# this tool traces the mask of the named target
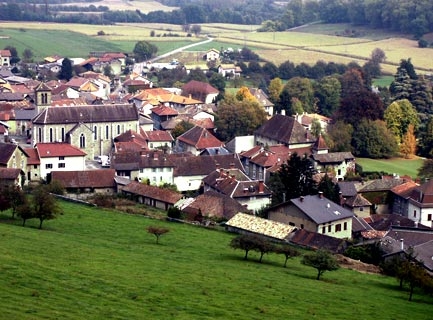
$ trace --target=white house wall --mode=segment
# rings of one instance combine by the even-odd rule
[[[70,170],[78,171],[82,171],[86,169],[85,162],[85,156],[81,157],[64,157],[64,160],[60,160],[60,157],[45,157],[40,159],[40,179],[47,179],[47,174],[53,171],[72,171]],[[63,166],[64,163],[64,168]]]

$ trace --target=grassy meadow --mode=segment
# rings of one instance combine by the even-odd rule
[[[10,320],[43,319],[201,319],[344,319],[352,318],[365,319],[430,319],[433,298],[416,293],[413,302],[409,302],[407,292],[397,290],[398,282],[392,278],[344,269],[326,273],[321,281],[315,280],[316,270],[302,265],[299,258],[290,260],[286,269],[282,267],[285,258],[274,254],[265,256],[262,264],[258,263],[258,253],[251,253],[248,261],[243,260],[244,252],[232,250],[228,244],[234,235],[221,231],[204,229],[199,227],[150,219],[142,216],[130,215],[64,202],[60,202],[64,213],[56,219],[44,222],[44,230],[37,229],[37,221],[30,221],[23,229],[19,220],[10,220],[8,211],[0,215],[0,235],[2,242],[0,249],[0,313],[2,318]],[[162,236],[157,246],[153,235],[147,233],[145,228],[151,224],[169,228],[170,232]]]
[[[395,173],[401,176],[406,175],[411,176],[414,180],[418,175],[418,169],[423,165],[423,158],[418,158],[408,159],[400,158],[382,159],[356,158],[357,164],[361,165],[364,172],[368,171],[369,172],[373,171],[384,172],[391,174]]]
[[[341,33],[348,26],[342,25],[313,25],[286,32],[268,32],[260,33],[256,31],[259,25],[201,24],[202,31],[199,37],[188,37],[180,25],[150,23],[146,24],[125,23],[113,25],[88,25],[43,23],[29,22],[24,23],[0,22],[0,48],[10,45],[17,47],[19,54],[27,47],[34,52],[36,61],[42,60],[45,56],[56,54],[72,57],[87,56],[90,51],[115,51],[132,52],[134,46],[137,41],[144,40],[154,43],[159,49],[159,53],[165,53],[178,46],[204,40],[206,35],[210,35],[216,40],[204,46],[190,49],[190,51],[205,50],[212,48],[231,47],[236,48],[248,46],[258,53],[262,58],[278,65],[285,61],[289,60],[297,64],[302,62],[313,64],[320,60],[328,62],[347,63],[354,61],[363,65],[375,48],[381,48],[386,53],[386,61],[382,65],[383,73],[394,74],[401,59],[411,58],[413,64],[419,73],[431,72],[433,68],[433,63],[430,59],[432,48],[418,48],[416,41],[405,38],[401,35],[371,31],[362,31],[359,37],[347,37],[336,35]],[[163,37],[170,33],[176,34],[176,37]],[[99,31],[105,32],[104,36],[96,36]],[[149,36],[153,30],[155,37]]]

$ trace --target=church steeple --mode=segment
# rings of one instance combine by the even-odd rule
[[[46,108],[51,106],[51,102],[52,90],[49,86],[42,82],[35,88],[35,103],[38,113],[39,113]]]
[[[313,153],[316,154],[321,154],[328,153],[329,149],[329,148],[327,145],[325,140],[321,134],[320,134],[315,143],[313,146]]]

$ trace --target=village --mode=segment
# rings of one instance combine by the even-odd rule
[[[385,260],[413,250],[416,258],[429,272],[433,272],[433,181],[420,182],[404,176],[393,175],[367,181],[345,180],[348,175],[355,173],[356,160],[351,152],[331,152],[322,136],[312,135],[312,125],[318,122],[324,131],[333,119],[315,113],[288,115],[274,112],[273,105],[264,91],[257,88],[248,88],[266,113],[267,119],[252,135],[235,137],[229,141],[221,141],[216,136],[215,116],[218,106],[215,101],[220,91],[208,83],[192,80],[179,88],[157,88],[146,76],[147,69],[176,67],[177,63],[140,65],[122,81],[119,76],[111,79],[103,73],[104,66],[110,66],[114,74],[120,74],[125,67],[126,55],[116,52],[107,52],[74,61],[89,70],[66,81],[56,80],[40,81],[15,75],[11,71],[10,52],[0,49],[0,185],[24,187],[31,184],[61,182],[67,197],[84,201],[97,194],[112,196],[122,194],[140,203],[167,211],[174,207],[183,212],[187,220],[200,223],[221,222],[231,231],[255,234],[309,248],[320,248],[342,254],[350,244],[378,244],[385,253]],[[339,187],[339,201],[331,201],[320,192],[287,199],[272,207],[273,192],[269,186],[270,179],[294,154],[308,157],[313,165],[316,180],[328,174]],[[39,69],[60,72],[63,57],[47,57]],[[220,65],[217,70],[225,77],[241,77],[242,70],[234,65]],[[174,131],[181,123],[188,123],[191,128],[174,137]],[[205,60],[217,60],[219,52],[214,49],[206,53]],[[268,219],[258,216],[265,207]],[[176,186],[174,190],[163,185]]]

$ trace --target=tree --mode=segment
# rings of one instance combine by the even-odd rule
[[[333,76],[328,76],[321,79],[315,83],[314,88],[315,96],[318,100],[319,113],[329,117],[333,116],[340,104],[341,84],[337,78]]]
[[[426,179],[432,179],[433,177],[433,159],[424,159],[423,162],[422,166],[418,169],[418,177],[425,180]]]
[[[248,260],[248,253],[252,250],[253,250],[257,247],[257,243],[261,241],[257,236],[248,235],[244,234],[246,235],[240,235],[236,237],[231,240],[230,245],[233,249],[240,249],[245,251],[245,253],[244,260]]]
[[[45,185],[41,185],[36,187],[33,193],[32,201],[32,205],[34,213],[35,218],[39,219],[40,223],[39,225],[39,229],[42,229],[42,225],[45,220],[55,219],[60,212],[60,208],[57,203],[53,195],[48,192]]]
[[[7,46],[3,49],[8,50],[9,50],[11,54],[10,63],[13,65],[19,62],[20,60],[19,55],[18,57],[18,52],[16,48],[16,47],[11,46]]]
[[[259,263],[261,263],[263,258],[264,254],[275,251],[274,246],[270,241],[269,241],[263,238],[256,237],[255,242],[256,240],[256,246],[255,244],[254,250],[260,253]]]
[[[395,138],[391,131],[387,127],[385,122],[379,120],[373,121],[365,119],[362,119],[353,134],[352,139],[352,144],[355,155],[362,157],[379,158],[388,158],[394,156],[398,149],[397,143]]]
[[[331,141],[328,145],[331,151],[336,152],[342,152],[351,151],[352,147],[351,146],[352,135],[354,130],[352,125],[340,120],[330,124],[327,128],[328,136]]]
[[[300,156],[295,152],[291,156],[286,163],[283,163],[277,173],[273,174],[270,179],[269,186],[274,195],[272,198],[272,204],[275,205],[290,199],[296,198],[305,195],[315,194],[317,191],[316,181],[312,178],[315,172],[313,164],[310,158],[306,155]]]
[[[227,142],[236,136],[250,135],[261,125],[266,121],[267,114],[262,106],[260,106],[258,102],[251,101],[247,99],[240,101],[232,94],[226,94],[224,98],[220,103],[218,107],[217,116],[215,123],[219,130],[217,133],[220,139]]]
[[[322,192],[324,196],[328,199],[329,199],[338,204],[340,204],[340,189],[338,184],[333,182],[331,178],[329,177],[327,173],[322,177],[322,178],[319,183],[317,189]]]
[[[209,79],[209,83],[214,87],[220,92],[220,94],[224,93],[225,88],[226,84],[225,80],[223,75],[215,72],[214,71]]]
[[[190,122],[183,120],[176,124],[176,125],[171,133],[174,139],[175,139],[187,131],[194,127],[194,126],[195,125]]]
[[[268,85],[269,98],[274,104],[278,104],[280,95],[283,89],[283,84],[281,79],[279,78],[275,78],[271,80],[269,86]]]
[[[138,62],[146,61],[152,58],[157,52],[157,47],[149,42],[143,40],[137,42],[133,50],[135,61]]]
[[[400,284],[405,283],[409,286],[409,296],[408,300],[412,302],[413,293],[415,288],[422,288],[424,284],[430,276],[429,276],[424,268],[421,263],[420,263],[414,259],[408,257],[402,261],[397,271],[397,277],[400,281]]]
[[[32,62],[33,54],[32,50],[27,48],[23,51],[23,61],[26,62]]]
[[[326,271],[331,271],[338,270],[339,266],[337,261],[333,255],[327,251],[319,249],[317,251],[304,255],[301,261],[301,263],[307,266],[313,267],[313,268],[317,269],[317,280],[320,280],[320,278],[324,273]]]
[[[23,203],[25,202],[25,195],[21,188],[17,186],[12,186],[5,188],[3,193],[6,197],[9,204],[9,206],[12,210],[12,218],[14,218],[16,213],[17,208]]]
[[[33,206],[31,205],[27,199],[28,198],[23,198],[25,199],[22,204],[21,204],[17,207],[16,212],[17,216],[21,218],[23,222],[22,226],[24,227],[27,220],[31,219],[36,217],[35,214]]]
[[[404,158],[409,158],[414,155],[415,155],[416,147],[416,137],[415,137],[413,125],[409,125],[409,128],[406,133],[403,137],[402,142],[400,146],[400,152],[406,157]]]
[[[113,79],[114,76],[112,67],[108,64],[104,66],[103,70],[103,74],[111,79]]]
[[[201,29],[202,30],[200,25],[192,25],[190,29],[192,33],[196,36],[197,36],[201,33]]]
[[[301,253],[292,246],[288,244],[282,244],[275,247],[274,250],[277,254],[281,254],[285,256],[284,268],[286,268],[288,260],[293,257],[299,256],[300,254]]]
[[[167,228],[155,226],[148,226],[147,228],[147,232],[151,234],[155,235],[156,239],[156,244],[159,244],[159,238],[163,235],[169,232],[170,230]]]
[[[64,58],[62,62],[62,66],[58,76],[59,79],[68,81],[72,78],[73,74],[72,75],[73,71],[72,62],[68,57]]]
[[[312,112],[314,108],[314,92],[311,80],[304,78],[299,77],[295,77],[288,80],[283,89],[283,91],[287,92],[290,97],[299,99],[302,103],[303,109],[307,112]]]

